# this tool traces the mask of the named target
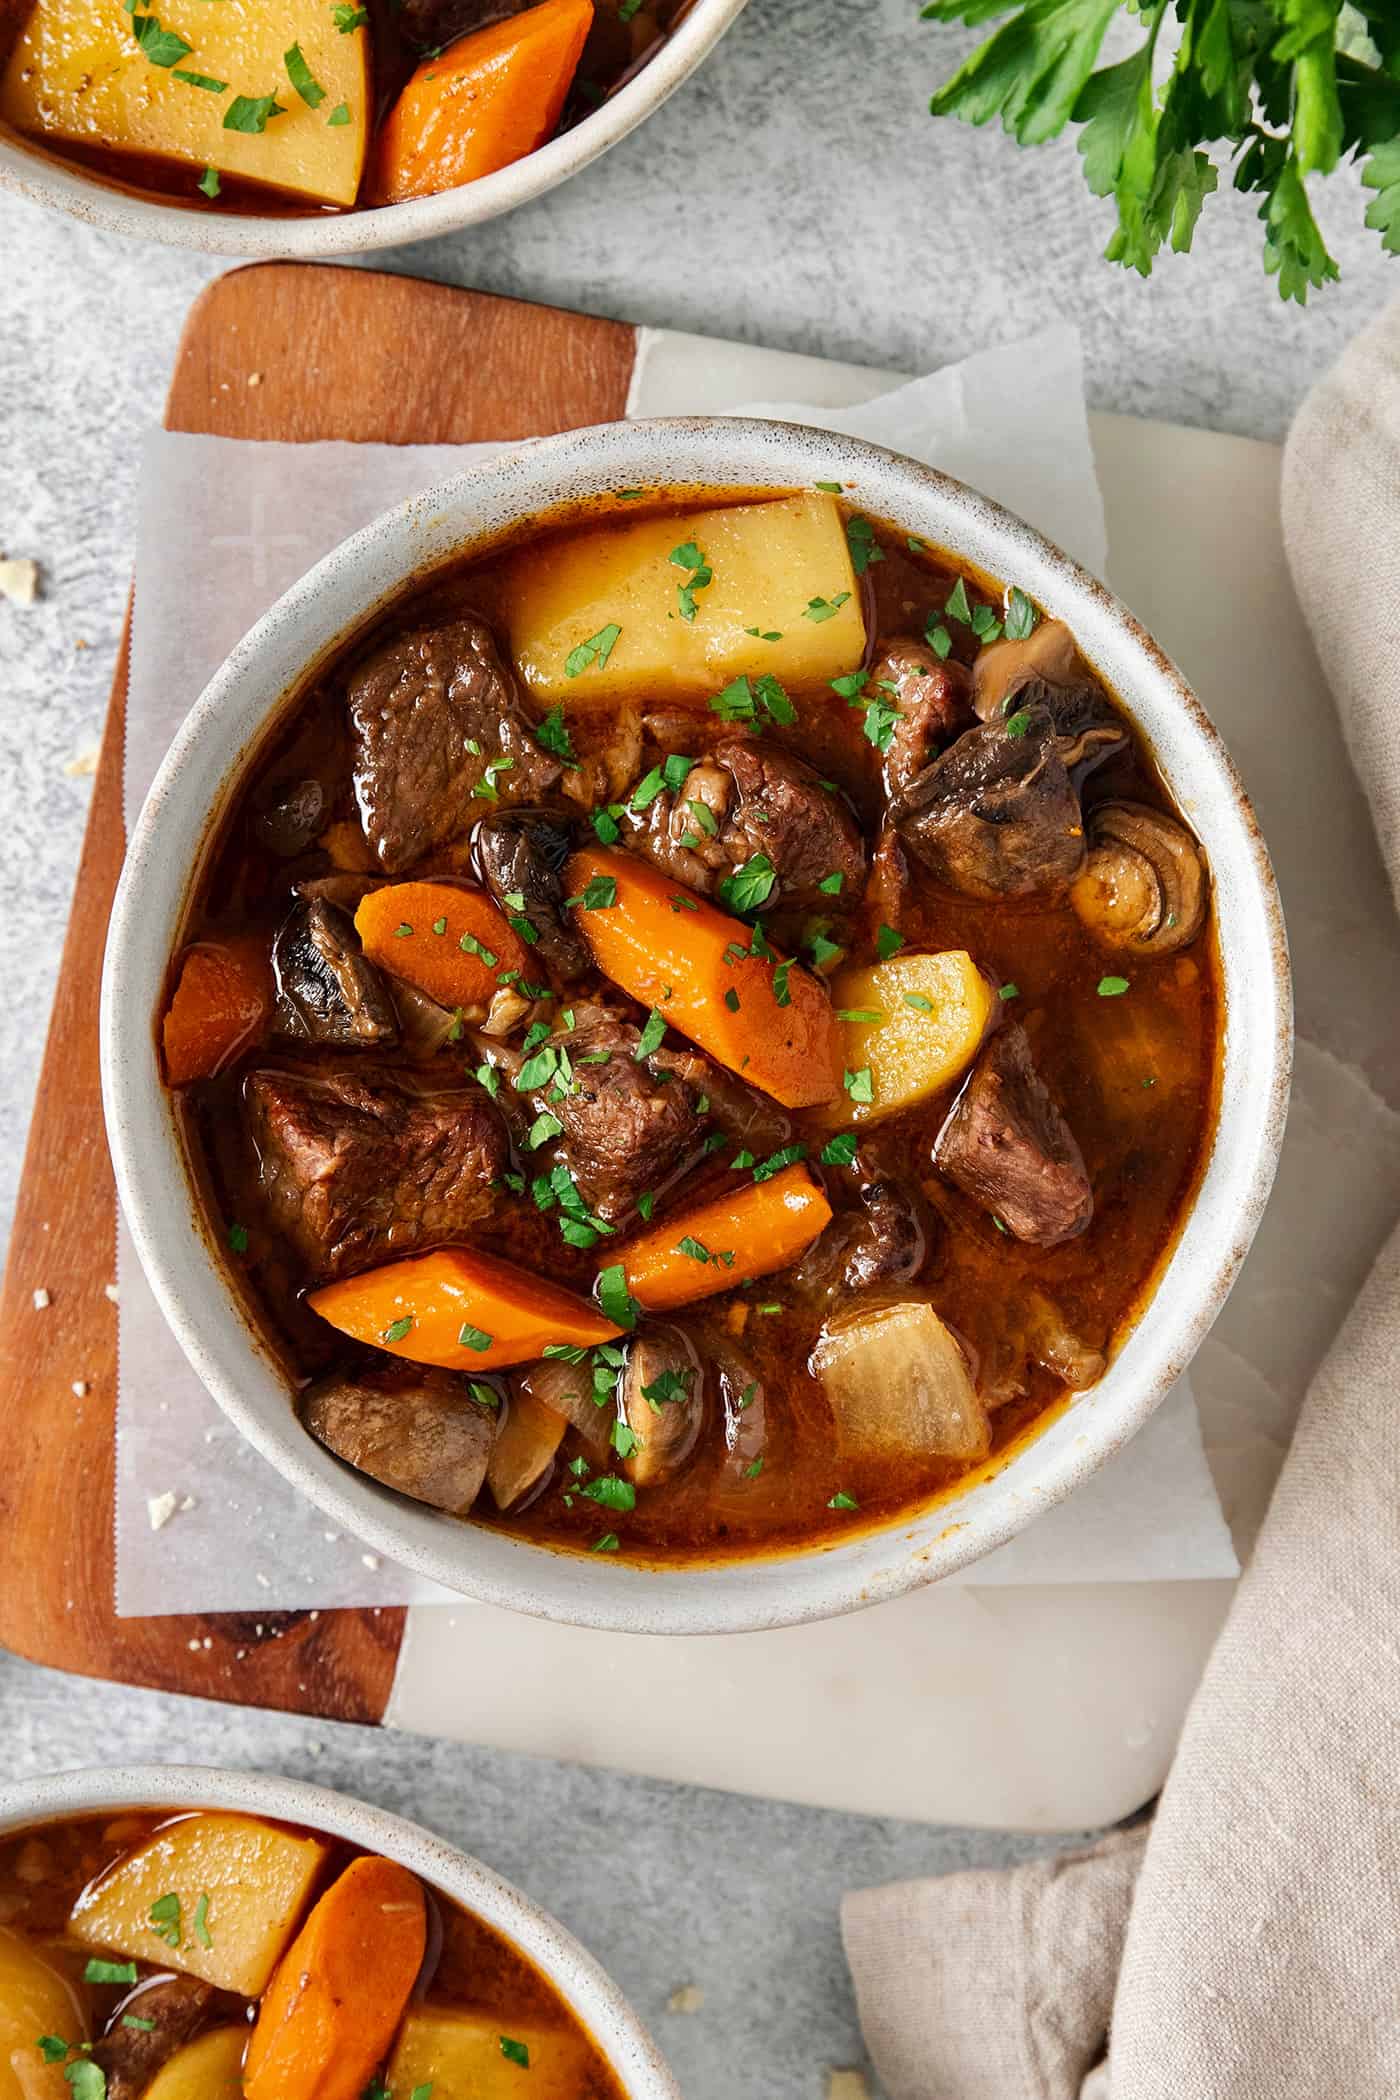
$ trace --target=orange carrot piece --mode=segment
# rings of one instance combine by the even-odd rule
[[[354,1338],[410,1360],[460,1371],[482,1371],[538,1359],[550,1343],[589,1346],[613,1339],[621,1331],[583,1298],[494,1256],[461,1247],[447,1247],[335,1282],[309,1294],[307,1303],[329,1323]]]
[[[687,1210],[672,1212],[659,1224],[618,1251],[629,1291],[646,1311],[663,1311],[729,1290],[744,1282],[780,1270],[797,1258],[828,1225],[833,1214],[825,1194],[806,1167],[793,1164],[763,1182],[746,1185]],[[692,1252],[681,1247],[682,1240],[689,1241]]]
[[[186,953],[173,997],[161,1027],[167,1081],[176,1086],[213,1075],[258,1033],[270,1012],[273,991],[268,949],[254,937],[240,936],[223,941],[201,942]]]
[[[422,1965],[426,1944],[426,1905],[421,1884],[407,1869],[383,1857],[363,1856],[353,1861],[318,1901],[278,1967],[262,2001],[242,2072],[246,2100],[358,2100],[389,2052]]]
[[[604,901],[594,908],[575,906],[575,920],[600,969],[634,998],[651,1007],[719,1061],[790,1108],[814,1106],[836,1099],[841,1089],[840,1034],[826,988],[797,964],[784,964],[750,953],[751,928],[712,906],[632,853],[587,848],[574,854],[566,871],[569,894],[587,897],[591,882]]]
[[[593,20],[593,0],[543,0],[543,4],[462,37],[439,56],[422,61],[381,127],[372,201],[385,203],[434,194],[476,180],[536,151],[554,132]]]
[[[410,983],[446,1008],[486,1008],[498,989],[501,972],[528,972],[528,949],[500,911],[482,892],[440,882],[412,881],[367,892],[355,911],[355,924],[365,955],[387,972]]]

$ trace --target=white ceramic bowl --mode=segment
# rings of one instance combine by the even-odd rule
[[[199,1767],[159,1765],[70,1772],[17,1786],[0,1783],[0,1840],[27,1826],[73,1816],[147,1808],[236,1811],[304,1825],[397,1860],[427,1884],[485,1920],[547,1976],[595,2042],[629,2100],[682,2100],[678,2089],[654,2043],[607,1974],[561,1925],[486,1866],[449,1846],[418,1825],[323,1787],[282,1778]]]
[[[142,1261],[167,1318],[196,1371],[244,1436],[337,1524],[402,1563],[465,1594],[551,1618],[635,1632],[743,1631],[835,1615],[940,1577],[998,1546],[1092,1473],[1141,1426],[1185,1367],[1218,1311],[1254,1234],[1271,1182],[1284,1122],[1292,1039],[1286,941],[1272,871],[1243,789],[1218,735],[1177,671],[1109,592],[1022,522],[949,478],[859,441],[786,425],[714,418],[611,424],[535,442],[476,468],[385,515],[322,560],[243,640],[204,692],[175,741],[136,825],[112,915],[101,1004],[104,1102],[119,1191]],[[282,1375],[249,1332],[193,1196],[155,1050],[156,1017],[191,881],[211,825],[236,787],[242,761],[284,695],[352,629],[418,571],[560,503],[631,485],[800,488],[839,478],[864,509],[1024,590],[1068,624],[1145,735],[1180,807],[1205,845],[1211,863],[1226,998],[1220,1121],[1190,1215],[1142,1313],[1102,1379],[991,1476],[917,1514],[822,1548],[715,1566],[647,1569],[611,1557],[564,1555],[409,1503],[342,1465],[299,1428]]]
[[[483,223],[535,199],[584,168],[634,129],[689,77],[742,10],[747,0],[695,0],[695,5],[652,60],[592,114],[527,157],[491,175],[432,197],[360,210],[290,218],[271,215],[221,213],[135,193],[99,179],[44,145],[0,128],[0,183],[37,203],[57,207],[99,229],[212,253],[264,259],[337,257],[415,242]]]

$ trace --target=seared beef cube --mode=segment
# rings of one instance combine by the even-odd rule
[[[354,752],[354,783],[364,829],[382,867],[391,874],[411,868],[435,847],[462,835],[486,805],[478,799],[483,782],[512,801],[547,793],[559,780],[562,768],[534,742],[514,677],[502,661],[490,629],[481,620],[469,617],[442,627],[417,630],[391,640],[352,676],[348,697]]]
[[[859,828],[840,795],[824,788],[818,775],[802,761],[766,739],[731,737],[694,765],[680,787],[658,794],[639,814],[635,844],[668,873],[706,895],[720,894],[724,880],[757,856],[765,856],[776,878],[764,907],[831,903],[818,886],[835,872],[843,876],[841,896],[858,893],[865,876],[865,855]]]
[[[495,1200],[492,1184],[509,1166],[507,1136],[487,1097],[478,1089],[420,1092],[381,1069],[304,1072],[267,1068],[251,1073],[245,1090],[258,1156],[262,1190],[277,1227],[298,1248],[314,1278],[331,1277],[465,1234],[489,1213]]]
[[[154,1983],[127,2002],[129,2018],[151,2025],[118,2025],[92,2048],[92,2057],[105,2074],[107,2100],[140,2100],[165,2063],[199,2033],[211,2014],[217,1995],[212,1985],[189,1977],[175,1977]]]
[[[354,1378],[330,1376],[310,1387],[301,1399],[301,1416],[309,1432],[344,1461],[399,1493],[458,1517],[468,1513],[483,1483],[499,1417],[473,1399],[467,1380],[437,1369],[395,1364]]]
[[[286,1038],[325,1044],[390,1045],[398,1039],[396,1010],[380,972],[363,954],[350,916],[322,895],[299,900],[273,940],[272,959],[276,991],[276,1032]]]
[[[576,842],[569,821],[547,811],[518,808],[491,814],[478,826],[473,844],[477,862],[489,889],[509,916],[524,915],[536,935],[534,950],[557,981],[567,983],[582,977],[590,967],[589,951],[564,911],[564,868]]]
[[[574,1031],[550,1039],[567,1050],[573,1074],[572,1085],[556,1100],[548,1087],[537,1095],[538,1106],[551,1109],[563,1125],[562,1142],[569,1168],[588,1207],[610,1223],[632,1209],[639,1194],[664,1184],[702,1140],[703,1122],[694,1092],[683,1080],[658,1074],[634,1055],[641,1036],[636,1028],[599,1009],[593,1017],[580,1016]]]
[[[888,644],[872,670],[866,693],[890,698],[899,711],[883,761],[887,796],[895,804],[917,775],[971,721],[970,684],[967,672],[957,662],[941,660],[925,642],[903,637]]]
[[[1081,806],[1058,748],[1054,722],[1046,708],[1032,708],[1000,722],[969,729],[906,787],[899,827],[902,840],[938,879],[969,896],[990,900],[1012,897],[1062,898],[1083,869],[1085,854]]]
[[[1082,1153],[1059,1108],[1035,1070],[1024,1029],[1014,1024],[1002,1027],[981,1052],[971,1076],[937,1140],[934,1161],[946,1177],[995,1216],[1018,1240],[1050,1248],[1080,1234],[1090,1222],[1094,1204]]]

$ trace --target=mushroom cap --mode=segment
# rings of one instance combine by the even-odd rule
[[[1082,922],[1105,946],[1161,956],[1174,953],[1194,939],[1204,921],[1209,885],[1201,853],[1195,839],[1178,820],[1144,804],[1111,800],[1095,807],[1087,816],[1089,850],[1085,869],[1071,888],[1071,901]]]
[[[1062,620],[1040,620],[1027,638],[1005,638],[986,644],[977,655],[972,670],[974,711],[983,722],[995,719],[1005,711],[1005,703],[1034,678],[1053,686],[1068,686],[1085,677],[1073,633]]]
[[[673,1478],[692,1455],[704,1416],[703,1372],[694,1346],[679,1328],[657,1324],[643,1329],[631,1342],[618,1390],[618,1414],[637,1440],[625,1463],[624,1470],[637,1487],[661,1486]]]

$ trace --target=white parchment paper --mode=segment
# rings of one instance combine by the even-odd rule
[[[147,440],[141,484],[124,789],[129,828],[175,731],[214,669],[255,620],[316,560],[376,514],[501,446],[270,445],[155,431]],[[447,1595],[336,1532],[236,1435],[185,1362],[147,1286],[123,1222],[119,1222],[120,1354],[117,1460],[117,1609],[123,1615],[442,1602]],[[1097,574],[1106,568],[1105,524],[1086,423],[1078,335],[1058,326],[839,411],[780,401],[734,411],[808,422],[885,444],[965,479],[1027,518]],[[1147,1581],[1232,1575],[1238,1567],[1204,1457],[1194,1403],[1184,1383],[1137,1438],[1072,1499],[962,1578],[981,1584]]]

